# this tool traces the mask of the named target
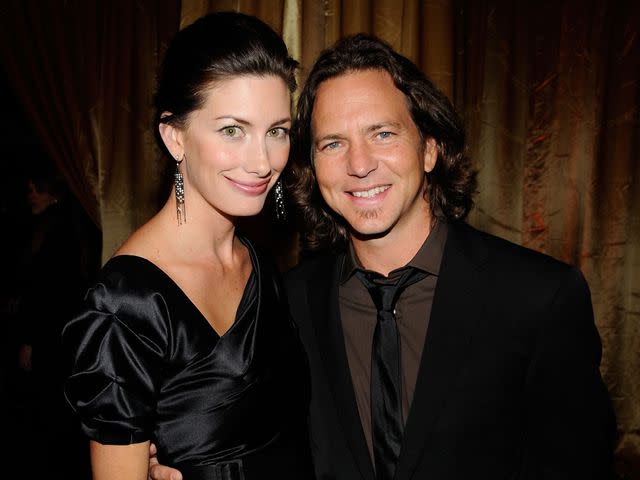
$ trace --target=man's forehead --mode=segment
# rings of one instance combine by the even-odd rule
[[[325,80],[318,85],[310,117],[312,133],[316,130],[322,130],[321,134],[326,134],[327,129],[339,128],[342,123],[357,123],[360,128],[368,130],[374,125],[403,123],[407,121],[412,122],[409,103],[406,95],[397,88],[390,75],[384,70],[348,71]]]

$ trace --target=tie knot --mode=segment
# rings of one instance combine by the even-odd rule
[[[383,312],[393,313],[394,308],[401,291],[396,285],[374,284],[374,287],[368,289],[371,296],[378,311]]]
[[[393,313],[397,300],[404,289],[410,285],[426,277],[426,273],[414,267],[408,266],[396,272],[394,276],[397,280],[395,282],[374,272],[356,271],[356,275],[367,289],[378,311],[381,312]]]

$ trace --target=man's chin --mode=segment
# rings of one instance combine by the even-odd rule
[[[377,225],[357,225],[357,229],[352,226],[351,225],[349,230],[352,237],[360,241],[370,240],[384,238],[391,230],[393,226],[389,226],[378,223]]]

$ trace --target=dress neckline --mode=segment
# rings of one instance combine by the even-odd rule
[[[121,254],[111,257],[105,265],[125,259],[132,259],[149,266],[163,277],[168,280],[170,284],[186,301],[197,314],[201,320],[205,322],[213,333],[220,339],[224,338],[235,328],[238,323],[238,319],[242,317],[242,313],[248,309],[251,303],[247,297],[252,281],[259,279],[259,265],[257,259],[257,255],[251,243],[245,238],[239,236],[240,241],[246,246],[248,251],[252,268],[246,283],[239,303],[237,307],[233,323],[222,335],[214,328],[212,323],[208,319],[189,296],[172,277],[159,266],[147,258],[139,255],[131,254]],[[260,285],[258,281],[258,296],[259,298]]]

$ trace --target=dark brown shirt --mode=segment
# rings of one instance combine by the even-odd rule
[[[418,252],[408,265],[421,269],[429,274],[422,280],[407,287],[400,296],[396,305],[396,320],[400,336],[403,400],[403,419],[406,421],[413,397],[430,315],[432,303],[447,235],[447,224],[442,222],[437,222]],[[373,459],[371,424],[370,395],[370,379],[372,342],[377,316],[376,308],[366,288],[354,274],[357,269],[363,270],[352,247],[350,247],[342,268],[339,290],[339,306],[347,356],[358,409],[365,436],[371,457]],[[388,275],[391,281],[394,276],[395,270]]]

